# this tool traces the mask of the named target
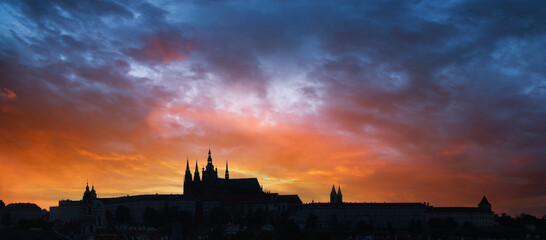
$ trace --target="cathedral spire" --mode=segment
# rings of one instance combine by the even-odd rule
[[[194,181],[200,181],[200,177],[199,173],[197,160],[196,159],[195,170],[194,177]]]
[[[225,178],[227,180],[229,180],[229,173],[228,166],[228,162],[226,159],[226,163]]]
[[[184,184],[183,186],[184,194],[190,194],[192,191],[192,185],[193,187],[192,180],[192,176],[191,171],[189,165],[189,158],[187,158],[186,168],[185,173]]]
[[[209,146],[208,156],[207,163],[208,163],[212,164],[212,160],[210,147]]]
[[[332,187],[332,189],[330,195],[330,203],[336,203],[337,201],[337,195],[334,184]]]

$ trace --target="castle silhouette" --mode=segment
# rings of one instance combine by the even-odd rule
[[[425,202],[378,203],[374,202],[344,202],[340,185],[337,190],[333,185],[330,194],[330,202],[314,202],[303,204],[298,195],[285,195],[263,191],[257,178],[230,178],[227,160],[223,179],[218,177],[218,169],[214,166],[210,148],[206,164],[200,171],[197,161],[193,175],[190,169],[189,159],[187,159],[183,187],[183,194],[154,194],[99,198],[93,184],[90,189],[87,183],[82,200],[60,200],[59,205],[50,207],[50,220],[62,223],[74,223],[81,236],[90,236],[107,227],[107,221],[120,221],[122,215],[129,222],[137,224],[146,223],[145,216],[150,216],[150,212],[161,212],[172,208],[187,215],[196,223],[211,223],[216,220],[215,209],[221,208],[236,219],[243,219],[257,211],[269,212],[276,216],[290,216],[301,229],[310,224],[308,219],[313,219],[314,226],[319,229],[330,229],[341,223],[353,227],[359,224],[366,224],[378,229],[409,229],[416,226],[424,226],[431,221],[443,223],[451,220],[462,226],[467,223],[480,228],[487,228],[495,225],[494,216],[489,202],[484,195],[477,207],[434,207]],[[107,216],[118,216],[118,218],[108,220]]]
[[[196,161],[194,174],[190,173],[189,160],[187,160],[187,164],[185,174],[183,190],[185,196],[189,196],[201,199],[211,199],[224,197],[230,195],[239,195],[260,194],[264,192],[260,186],[257,178],[248,178],[230,179],[229,176],[228,164],[226,160],[225,177],[224,179],[218,177],[218,169],[214,167],[210,149],[208,152],[207,164],[202,170],[201,179],[199,171],[198,164]]]

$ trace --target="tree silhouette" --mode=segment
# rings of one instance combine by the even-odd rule
[[[42,219],[38,218],[36,219],[22,219],[18,221],[14,228],[19,229],[39,228],[44,229],[51,229],[50,223]]]
[[[130,209],[124,206],[121,205],[116,208],[116,209],[114,218],[116,222],[123,223],[127,223],[125,224],[131,223],[130,213]]]
[[[11,217],[9,213],[7,212],[6,212],[2,215],[1,224],[2,224],[6,226],[12,225],[11,224]]]

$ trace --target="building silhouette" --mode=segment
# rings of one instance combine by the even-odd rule
[[[106,210],[104,204],[98,197],[93,184],[91,189],[91,191],[87,183],[85,189],[82,200],[60,200],[58,206],[50,207],[50,220],[68,223],[77,223],[76,228],[72,231],[83,236],[89,236],[95,233],[99,229],[104,229],[107,223],[106,218]]]
[[[482,200],[478,203],[477,207],[432,207],[427,210],[427,220],[435,219],[445,221],[448,219],[453,219],[459,226],[463,226],[463,224],[468,223],[472,224],[474,226],[490,226],[494,225],[494,213],[491,211],[492,207],[484,194]]]
[[[462,227],[465,223],[477,227],[490,227],[495,224],[494,214],[491,210],[491,205],[484,195],[477,207],[434,207],[425,202],[424,203],[416,202],[383,203],[371,202],[343,202],[340,185],[337,192],[334,185],[330,192],[330,202],[325,203],[315,202],[303,204],[301,209],[297,213],[297,219],[298,223],[302,228],[306,225],[311,216],[316,216],[316,228],[334,228],[334,225],[341,224],[348,226],[354,226],[358,224],[366,224],[372,228],[383,229],[407,229],[413,226],[425,226],[429,221],[444,222],[452,220]]]
[[[330,203],[342,203],[342,195],[341,190],[339,185],[338,190],[336,194],[335,186],[333,184],[332,189],[330,195]]]
[[[58,206],[50,207],[50,220],[73,227],[73,234],[81,236],[90,236],[106,227],[108,216],[119,216],[118,211],[124,210],[128,222],[134,224],[145,224],[144,215],[151,210],[162,212],[174,209],[191,217],[193,222],[199,225],[213,222],[213,209],[222,208],[234,219],[244,219],[259,210],[289,217],[295,221],[301,229],[311,226],[320,229],[335,229],[339,226],[354,228],[358,226],[367,226],[367,228],[380,230],[397,229],[405,230],[418,227],[423,228],[433,222],[455,222],[460,226],[469,225],[486,228],[494,225],[494,214],[490,203],[484,195],[476,207],[434,207],[425,202],[378,203],[374,202],[344,202],[341,187],[332,185],[329,202],[303,204],[298,195],[283,195],[264,191],[256,178],[230,178],[227,160],[225,164],[224,177],[218,177],[218,170],[213,163],[212,155],[209,148],[205,165],[200,168],[197,160],[192,172],[187,158],[183,186],[183,194],[153,194],[104,198],[99,198],[94,186],[86,186],[81,200],[60,200]]]
[[[209,148],[207,162],[206,166],[202,168],[201,177],[199,171],[198,162],[195,163],[195,170],[193,176],[190,170],[189,161],[188,159],[187,162],[184,180],[184,195],[203,200],[210,199],[224,198],[224,197],[236,195],[263,195],[264,193],[257,179],[258,178],[248,178],[230,179],[229,176],[228,163],[226,160],[225,178],[218,178],[218,169],[213,164],[213,162],[210,149]]]
[[[152,194],[104,198],[98,198],[94,186],[90,187],[86,185],[82,200],[60,200],[58,206],[50,207],[50,220],[66,223],[77,223],[79,227],[78,232],[85,236],[93,233],[106,225],[105,213],[115,215],[119,208],[127,208],[130,222],[139,224],[144,222],[143,215],[147,208],[162,211],[166,206],[175,208],[179,211],[187,212],[197,221],[207,222],[213,208],[222,207],[231,213],[243,215],[260,209],[277,212],[288,212],[293,216],[302,203],[298,195],[283,195],[276,193],[264,192],[257,178],[230,178],[227,160],[224,178],[218,178],[218,170],[213,164],[210,148],[205,166],[200,173],[197,161],[194,173],[191,173],[188,158],[187,161],[183,186],[183,194]]]

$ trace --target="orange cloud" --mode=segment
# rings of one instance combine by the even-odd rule
[[[190,51],[194,49],[194,43],[177,32],[157,32],[150,36],[143,37],[144,45],[141,49],[132,49],[127,53],[139,61],[148,62],[150,61],[155,62],[170,63],[174,61],[181,61],[186,59]]]
[[[0,91],[0,96],[5,97],[7,97],[9,99],[13,99],[17,97],[17,95],[12,91],[10,89],[4,88],[3,91]]]
[[[169,63],[172,61],[178,61],[186,59],[188,55],[186,52],[191,49],[191,45],[187,44],[175,47],[169,45],[165,43],[158,39],[155,39],[148,42],[145,51],[146,55],[150,58],[161,58],[164,63]]]
[[[528,155],[522,155],[524,156],[519,156],[510,158],[509,161],[511,163],[516,166],[526,166],[532,164],[534,161],[533,157]]]

